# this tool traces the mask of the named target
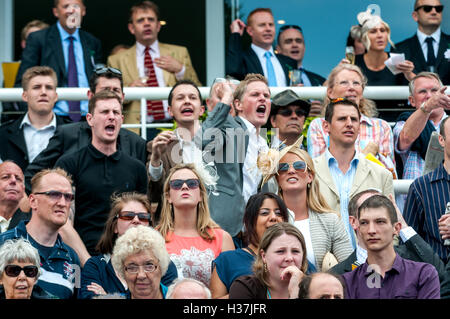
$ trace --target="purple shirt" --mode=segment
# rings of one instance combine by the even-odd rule
[[[376,265],[369,266],[367,262],[362,265],[351,272],[347,272],[343,276],[346,286],[346,294],[345,298],[352,299],[440,299],[440,284],[437,271],[432,265],[420,262],[416,262],[402,258],[397,254],[391,269],[385,273],[384,278],[375,271]]]

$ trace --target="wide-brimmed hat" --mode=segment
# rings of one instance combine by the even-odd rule
[[[277,148],[271,148],[266,152],[262,152],[258,155],[257,162],[257,166],[262,174],[262,180],[261,185],[263,185],[278,172],[278,165],[281,159],[289,152],[293,149],[298,148],[300,149],[302,144],[303,138],[302,134],[296,141],[296,142],[290,145],[286,145],[283,141]]]
[[[286,107],[290,105],[294,105],[299,106],[304,110],[307,117],[310,111],[311,105],[308,101],[300,98],[292,89],[287,89],[275,95],[272,99],[271,115],[276,115],[279,109],[283,107]]]

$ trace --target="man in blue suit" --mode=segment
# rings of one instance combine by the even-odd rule
[[[86,9],[82,0],[55,0],[53,11],[54,16],[59,20],[56,23],[48,28],[30,34],[27,40],[27,44],[24,50],[20,67],[16,79],[15,86],[20,87],[23,73],[29,68],[35,66],[50,66],[57,74],[58,85],[61,87],[88,87],[88,80],[92,74],[96,64],[102,62],[101,42],[88,32],[79,29],[83,17],[86,13]],[[55,106],[54,110],[57,115],[68,116],[72,121],[80,121],[80,112],[82,116],[86,114],[88,110],[87,101],[58,101]]]

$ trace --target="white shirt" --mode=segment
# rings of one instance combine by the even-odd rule
[[[47,125],[37,130],[31,123],[29,119],[28,112],[24,118],[20,125],[20,129],[23,127],[24,138],[26,143],[28,158],[30,164],[40,152],[44,150],[47,146],[50,138],[53,136],[56,129],[56,117],[54,114],[52,121]]]
[[[278,87],[285,87],[290,83],[286,83],[286,77],[283,69],[277,57],[276,57],[272,47],[271,47],[269,51],[271,52],[271,61],[275,72],[277,84]],[[251,47],[256,54],[259,60],[263,70],[264,74],[265,77],[268,78],[266,63],[266,58],[264,55],[267,50],[264,49],[253,44],[251,44]]]
[[[305,240],[307,256],[308,261],[316,267],[316,263],[313,249],[311,236],[310,231],[309,218],[306,218],[308,219],[294,221],[294,225],[299,229],[303,236]]]
[[[0,233],[2,233],[6,231],[8,229],[11,218],[10,220],[5,219],[3,216],[0,216]]]
[[[136,42],[136,56],[137,66],[140,78],[146,77],[144,66],[145,50],[146,47],[138,42]],[[160,68],[153,62],[155,73],[159,88],[160,87],[166,87],[166,84],[164,80],[163,69]],[[150,46],[150,54],[152,61],[156,58],[160,58],[160,54],[158,40],[154,40],[156,41]],[[163,104],[165,115],[165,119],[169,119],[171,118],[168,112],[168,101],[163,99]],[[183,64],[182,70],[179,73],[175,74],[177,80],[183,79],[185,71],[185,68]],[[147,122],[153,122],[153,116],[147,116]]]
[[[262,179],[262,175],[256,164],[259,152],[268,152],[268,146],[266,140],[256,132],[256,127],[243,117],[239,117],[245,122],[247,129],[249,133],[249,142],[244,162],[243,169],[243,196],[246,203],[250,196],[257,193],[259,184]]]
[[[437,56],[441,33],[441,31],[440,26],[435,32],[430,35],[427,35],[417,29],[417,36],[423,52],[426,61],[427,59],[428,49],[426,41],[425,42],[426,38],[431,36],[434,39],[433,44],[433,48],[435,56],[436,58]]]

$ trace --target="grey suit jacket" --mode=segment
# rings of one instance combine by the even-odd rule
[[[203,156],[206,163],[212,162],[213,160],[219,177],[217,184],[217,191],[218,195],[210,194],[209,199],[209,206],[212,218],[217,223],[232,236],[236,236],[242,229],[243,225],[243,217],[246,204],[242,195],[243,181],[243,177],[242,170],[249,141],[247,129],[245,123],[238,117],[229,116],[230,106],[219,102],[203,123],[201,131],[195,135],[195,142],[204,152]]]
[[[359,154],[359,160],[352,187],[349,194],[349,199],[356,194],[364,190],[372,188],[380,190],[382,194],[387,196],[390,194],[394,195],[392,174],[387,169],[364,158],[363,155]],[[327,201],[330,207],[335,211],[340,212],[340,201],[339,192],[332,178],[325,153],[313,159],[320,187],[320,191]]]

